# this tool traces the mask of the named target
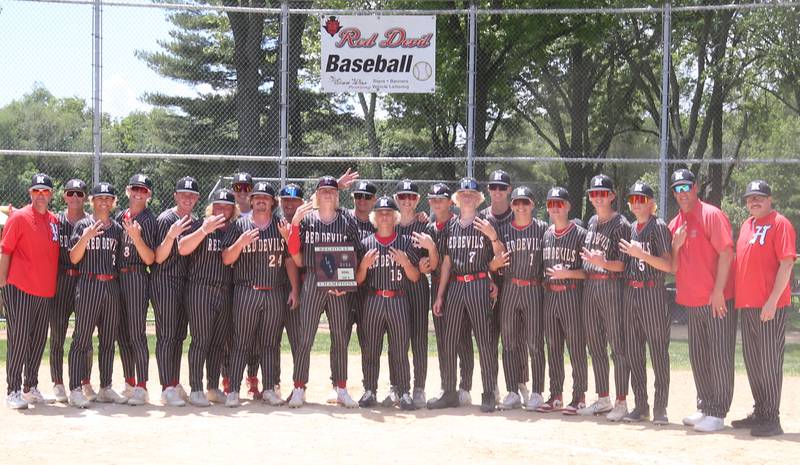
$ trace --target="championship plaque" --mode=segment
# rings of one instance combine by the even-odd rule
[[[352,244],[342,243],[324,243],[314,245],[315,257],[315,274],[317,283],[317,287],[327,289],[343,291],[353,291],[357,289],[357,284],[355,279],[356,263],[356,255],[355,248]]]

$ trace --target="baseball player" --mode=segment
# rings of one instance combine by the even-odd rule
[[[377,200],[377,187],[372,183],[364,180],[356,182],[352,194],[355,208],[351,211],[351,215],[356,219],[360,237],[362,240],[375,232],[376,228],[370,221],[370,215]]]
[[[223,251],[223,263],[234,266],[234,304],[233,309],[234,347],[230,359],[231,381],[231,391],[227,396],[225,406],[234,407],[239,405],[239,388],[247,354],[253,345],[257,345],[261,351],[262,376],[265,381],[277,379],[275,363],[279,363],[280,343],[283,327],[289,308],[296,308],[299,301],[299,275],[295,263],[289,260],[285,239],[281,231],[281,218],[273,210],[275,190],[268,182],[258,181],[250,194],[253,215],[236,221],[228,234],[227,242],[232,244]],[[271,405],[282,405],[283,401],[269,384],[260,397]]]
[[[176,206],[161,213],[157,219],[157,227],[155,262],[151,268],[151,294],[156,320],[156,356],[162,388],[161,400],[164,405],[175,406],[184,406],[188,396],[180,383],[180,366],[182,355],[182,346],[187,334],[188,322],[184,305],[184,292],[189,258],[178,253],[178,239],[188,231],[196,218],[191,214],[199,198],[199,188],[196,180],[191,177],[185,177],[178,180],[174,194]]]
[[[670,187],[680,210],[669,224],[669,228],[673,235],[672,251],[673,269],[676,274],[676,303],[685,307],[689,316],[689,353],[697,394],[697,411],[683,419],[683,423],[700,432],[715,432],[724,428],[724,419],[730,407],[733,392],[736,327],[736,314],[733,310],[733,273],[729,273],[733,259],[733,245],[731,225],[726,215],[718,208],[699,200],[694,174],[687,169],[679,169],[672,174]]]
[[[535,411],[542,412],[549,412],[562,410],[565,415],[575,415],[579,409],[586,407],[584,398],[588,381],[586,345],[581,308],[581,287],[586,274],[582,267],[581,253],[586,237],[586,230],[574,223],[569,221],[568,216],[571,206],[569,193],[564,187],[555,187],[550,189],[547,195],[547,210],[552,223],[543,236],[543,265],[545,270],[544,329],[547,344],[550,386],[550,398]],[[562,397],[564,377],[564,345],[565,341],[569,352],[572,367],[573,393],[571,402],[564,408]]]
[[[292,219],[297,208],[303,204],[303,189],[298,185],[293,183],[289,183],[282,188],[279,193],[279,204],[283,218],[290,222]]]
[[[59,266],[55,296],[49,317],[50,333],[50,371],[54,386],[54,394],[57,402],[68,402],[68,397],[63,382],[63,370],[64,348],[69,319],[75,308],[75,288],[79,274],[78,268],[72,264],[69,258],[72,232],[75,224],[86,216],[85,209],[86,197],[88,193],[86,185],[81,179],[70,179],[64,186],[64,192],[63,199],[67,207],[65,211],[58,214]],[[88,398],[96,398],[96,392],[84,392]],[[91,390],[91,384],[86,383],[86,389]]]
[[[126,194],[129,200],[129,208],[118,213],[115,219],[124,229],[119,260],[119,283],[122,299],[119,334],[120,351],[125,379],[125,388],[121,394],[128,399],[128,405],[142,405],[148,401],[146,386],[149,368],[149,352],[145,330],[147,313],[150,299],[148,266],[152,265],[155,259],[155,253],[157,225],[156,217],[148,207],[152,194],[152,182],[149,177],[143,174],[137,174],[131,177],[126,188]]]
[[[627,201],[637,221],[630,227],[630,239],[620,238],[619,246],[625,264],[624,277],[624,293],[625,343],[631,375],[631,382],[636,404],[632,411],[623,416],[623,421],[636,422],[649,418],[645,343],[649,348],[655,378],[654,385],[655,389],[653,415],[653,424],[664,425],[668,423],[666,408],[668,402],[670,373],[669,369],[670,315],[664,283],[665,274],[671,271],[671,235],[664,221],[655,216],[656,207],[653,189],[644,182],[636,182],[629,191]],[[613,421],[619,421],[616,407],[607,417]]]
[[[251,208],[249,200],[249,195],[253,188],[254,184],[251,174],[246,172],[240,172],[235,174],[234,174],[231,188],[234,193],[236,200],[236,204],[240,212],[240,217],[245,218],[251,215]]]
[[[347,348],[350,336],[352,303],[350,294],[334,289],[318,288],[316,280],[315,244],[328,243],[346,243],[358,247],[359,235],[355,219],[346,212],[338,208],[339,184],[332,176],[324,176],[318,181],[314,202],[307,202],[297,209],[293,218],[288,244],[289,252],[298,268],[304,266],[306,270],[305,280],[302,287],[300,310],[290,313],[288,326],[294,326],[295,341],[290,341],[294,346],[294,387],[289,402],[289,407],[301,407],[305,401],[305,389],[308,379],[311,349],[322,312],[326,313],[330,327],[331,345],[330,351],[332,379],[336,386],[338,404],[350,408],[358,407],[358,403],[351,398],[346,388],[347,374]],[[314,210],[314,203],[318,204],[318,210]]]
[[[625,268],[619,250],[619,241],[630,237],[630,224],[625,217],[614,210],[613,205],[616,198],[613,180],[606,175],[600,174],[591,178],[587,195],[596,212],[588,221],[586,240],[581,255],[584,270],[587,278],[584,284],[582,296],[583,321],[593,368],[597,400],[577,413],[584,415],[609,414],[616,409],[610,419],[618,421],[628,413],[626,397],[628,392],[630,372],[627,361],[625,345],[623,309],[621,299],[622,290],[619,277]],[[616,399],[613,406],[609,394],[609,372],[608,349],[610,344],[613,362]]]
[[[69,355],[70,390],[69,403],[77,408],[86,408],[90,402],[83,393],[80,383],[89,377],[87,355],[92,343],[92,334],[97,326],[99,337],[99,351],[100,389],[96,397],[97,402],[122,404],[128,402],[126,398],[118,394],[111,386],[117,331],[121,309],[120,287],[118,280],[118,259],[120,252],[123,229],[110,215],[116,204],[116,191],[110,183],[100,182],[89,191],[93,213],[75,224],[71,240],[70,259],[73,264],[78,266],[80,274],[75,293],[75,325]]]
[[[414,410],[418,408],[410,395],[410,370],[408,356],[411,322],[413,315],[408,290],[413,288],[410,284],[419,280],[421,275],[418,267],[419,257],[414,246],[414,240],[409,236],[398,233],[396,227],[401,217],[398,206],[392,198],[384,197],[378,199],[372,215],[377,231],[361,241],[359,252],[359,265],[356,278],[359,285],[365,285],[366,295],[359,325],[364,337],[363,343],[366,352],[363,358],[364,387],[365,391],[358,404],[364,409],[377,405],[376,396],[384,334],[388,337],[390,366],[394,383],[393,387],[400,397],[399,404],[402,410]],[[432,241],[428,236],[428,242],[436,252]]]
[[[441,274],[437,297],[433,307],[434,314],[438,316],[444,315],[444,364],[442,368],[442,383],[444,392],[438,400],[428,402],[428,408],[435,409],[459,406],[459,401],[456,386],[456,350],[461,338],[463,321],[469,319],[478,344],[483,390],[481,405],[481,412],[494,412],[497,403],[494,392],[497,382],[497,345],[493,343],[491,332],[492,319],[490,294],[493,286],[489,272],[489,263],[494,255],[502,253],[503,247],[490,223],[478,215],[478,208],[484,199],[476,180],[468,177],[460,180],[459,189],[454,196],[454,202],[460,210],[460,215],[447,224],[442,254]]]
[[[735,306],[739,311],[742,322],[742,340],[745,365],[755,403],[753,412],[745,418],[730,423],[735,428],[751,428],[751,436],[762,437],[776,436],[783,433],[779,417],[783,372],[786,322],[791,306],[791,291],[789,283],[796,254],[796,232],[790,221],[773,209],[771,188],[764,180],[756,180],[749,183],[745,196],[746,205],[751,215],[741,226],[736,249],[735,282]]]
[[[191,340],[188,354],[191,391],[188,402],[195,406],[206,407],[213,403],[224,403],[226,399],[219,387],[220,371],[223,359],[227,354],[226,346],[231,332],[232,281],[232,268],[223,262],[222,252],[230,245],[225,239],[238,212],[233,191],[226,189],[220,189],[212,194],[210,204],[204,219],[195,220],[188,233],[179,240],[178,247],[180,255],[189,257],[188,276],[185,293],[185,307],[187,311]],[[203,392],[203,370],[206,366],[207,392]]]
[[[525,185],[514,189],[511,194],[511,204],[513,211],[513,220],[499,225],[498,234],[506,251],[490,263],[490,271],[504,270],[504,286],[499,299],[499,319],[503,349],[503,365],[508,393],[500,405],[501,410],[519,408],[524,404],[531,412],[543,404],[544,375],[545,365],[542,305],[543,296],[542,285],[543,272],[542,263],[542,239],[548,224],[533,217],[535,202],[533,192]],[[519,362],[523,358],[527,360],[529,354],[532,361],[532,394],[525,401],[519,392],[524,374],[519,369],[528,365]],[[521,356],[515,352],[521,348],[525,351]]]
[[[440,264],[443,245],[444,232],[448,223],[454,216],[451,210],[452,206],[451,191],[447,184],[437,183],[430,187],[427,197],[433,216],[428,226],[428,234],[433,238],[439,252]],[[468,319],[464,319],[462,326],[462,333],[457,348],[457,355],[459,362],[460,379],[458,393],[459,402],[462,406],[471,404],[471,391],[474,366],[474,351],[472,341],[471,329]],[[440,367],[444,366],[443,357],[444,324],[443,317],[434,314],[433,318],[437,347],[437,353]],[[439,267],[431,271],[431,296],[437,296],[440,277]],[[443,391],[432,397],[428,400],[434,402],[441,397]]]
[[[47,208],[52,197],[53,185],[51,178],[44,173],[34,174],[28,191],[32,203],[10,215],[3,231],[0,258],[0,286],[5,304],[7,332],[7,407],[14,409],[27,409],[29,403],[37,403],[45,401],[38,389],[38,372],[47,337],[47,320],[56,290],[59,251],[58,236],[58,219]],[[23,388],[23,371],[26,382]]]

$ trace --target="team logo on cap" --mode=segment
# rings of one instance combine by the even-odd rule
[[[494,178],[496,180],[502,180],[502,173],[498,172],[496,172]]]
[[[147,179],[145,175],[141,174],[137,176],[137,178],[138,182],[145,183]]]
[[[192,181],[190,180],[186,180],[185,179],[184,186],[186,189],[190,189],[194,186],[192,186]]]
[[[36,183],[40,183],[40,184],[45,182],[44,178],[45,177],[41,175],[37,175],[36,178]]]
[[[219,191],[218,196],[218,197],[220,200],[224,200],[227,199],[227,196],[225,191]]]
[[[410,181],[404,181],[403,184],[403,189],[410,190],[412,186]]]
[[[602,178],[598,177],[594,179],[594,186],[598,187],[602,187],[603,183],[602,180],[603,182]]]
[[[109,191],[108,186],[107,184],[101,184],[100,187],[101,192],[107,193]]]
[[[244,182],[248,181],[247,180],[247,178],[246,174],[242,173],[241,172],[238,176],[238,180]]]
[[[266,190],[266,183],[262,182],[260,182],[257,187],[257,190]]]
[[[634,191],[642,191],[644,188],[643,184],[639,182],[636,182],[633,187]]]
[[[756,191],[760,190],[761,187],[759,182],[757,181],[753,181],[750,186],[750,190]]]
[[[681,180],[684,179],[684,173],[683,171],[680,171],[676,172],[676,178],[677,180]]]
[[[367,188],[367,182],[363,181],[361,181],[358,185],[358,190],[366,190]]]

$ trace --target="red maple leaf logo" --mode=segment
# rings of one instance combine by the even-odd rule
[[[341,29],[341,24],[335,16],[330,16],[326,21],[324,27],[325,31],[332,37]]]

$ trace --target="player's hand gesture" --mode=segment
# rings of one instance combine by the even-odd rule
[[[580,255],[583,261],[587,262],[600,268],[603,269],[606,262],[605,253],[599,250],[591,250],[585,247],[583,247]]]
[[[687,223],[683,223],[682,225],[678,227],[673,236],[672,241],[672,247],[674,251],[679,250],[684,244],[686,240],[687,236]]]
[[[420,259],[419,265],[419,269],[421,273],[431,273],[433,270],[430,259],[429,257],[424,257]]]
[[[294,215],[292,219],[292,226],[299,226],[304,217],[308,214],[313,211],[314,207],[313,206],[313,201],[307,201],[297,208]]]
[[[206,218],[200,228],[204,234],[208,235],[221,228],[226,223],[226,219],[224,215],[220,214],[221,215],[216,215]]]
[[[291,223],[286,220],[285,218],[281,218],[278,224],[278,230],[283,239],[288,243],[291,227]]]
[[[646,256],[646,254],[642,247],[642,244],[638,241],[628,241],[624,239],[621,239],[619,245],[620,251],[623,253],[628,255],[633,258],[642,259]]]
[[[94,223],[88,227],[83,230],[82,236],[91,239],[101,235],[104,233],[103,222],[98,220]]]
[[[510,264],[510,252],[503,252],[502,254],[494,256],[489,265],[490,270],[498,270],[507,266]]]
[[[415,247],[422,248],[430,251],[435,248],[435,243],[430,235],[425,233],[412,232],[412,243]]]
[[[421,211],[416,214],[416,221],[422,223],[427,223],[429,219],[428,213]]]
[[[252,244],[259,236],[261,232],[257,229],[253,228],[246,231],[241,234],[238,240],[243,247]]]
[[[433,314],[438,317],[441,317],[443,314],[443,302],[442,298],[438,297],[437,298],[433,305],[432,310]]]
[[[339,189],[349,189],[353,182],[357,180],[360,176],[358,171],[352,171],[349,167],[346,172],[341,176],[339,177],[337,181]]]
[[[361,260],[361,266],[364,266],[367,270],[375,262],[377,258],[379,253],[377,249],[371,249],[366,252],[364,256]]]
[[[187,215],[175,221],[170,227],[166,236],[174,240],[190,228],[192,221],[189,215]]]
[[[487,237],[492,242],[496,241],[498,238],[497,234],[494,228],[489,221],[481,218],[475,217],[474,222],[475,228]]]
[[[389,250],[392,257],[395,262],[404,267],[411,265],[410,260],[407,254],[403,251],[392,247]]]
[[[300,302],[300,298],[297,291],[292,290],[289,295],[287,302],[289,306],[290,310],[295,310],[299,308]]]
[[[137,243],[141,238],[142,230],[140,224],[136,220],[132,220],[129,215],[124,215],[122,225],[124,230],[134,243]]]

